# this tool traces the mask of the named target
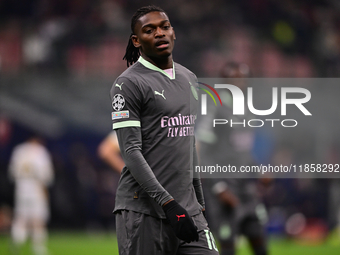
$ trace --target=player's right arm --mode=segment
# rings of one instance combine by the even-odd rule
[[[127,127],[123,128],[117,129],[117,135],[123,158],[127,167],[134,178],[147,193],[152,198],[160,205],[161,205],[177,237],[189,243],[192,241],[198,241],[198,237],[197,228],[186,210],[174,200],[172,196],[165,190],[163,186],[159,183],[150,167],[143,156],[141,151],[142,145],[141,132],[139,127]]]
[[[113,129],[116,130],[117,136],[122,157],[128,170],[141,187],[146,191],[148,195],[152,198],[161,206],[166,202],[173,198],[172,197],[157,180],[153,172],[142,154],[141,114],[143,102],[145,96],[138,84],[125,77],[119,77],[114,83],[110,92],[112,103],[113,112],[112,113]]]
[[[138,127],[124,127],[116,130],[120,149],[125,163],[128,169],[134,178],[142,188],[146,191],[148,195],[152,198],[161,206],[173,198],[164,188],[158,181],[155,176],[153,172],[142,154],[141,147],[142,149],[141,129]]]

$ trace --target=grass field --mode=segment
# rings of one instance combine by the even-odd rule
[[[118,255],[117,243],[116,240],[115,235],[111,234],[95,233],[90,234],[78,232],[51,232],[49,237],[48,246],[51,255]],[[269,254],[278,255],[305,255],[303,254],[312,255],[317,255],[322,254],[333,255],[340,254],[340,241],[333,235],[328,238],[324,243],[315,245],[317,244],[302,245],[290,240],[276,238],[269,241]],[[0,235],[0,255],[11,255],[9,247],[10,240],[7,235]],[[246,255],[251,254],[246,242],[240,242],[237,255]],[[22,249],[20,255],[31,255],[30,245],[28,242]]]

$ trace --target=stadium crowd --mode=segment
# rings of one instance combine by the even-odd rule
[[[181,1],[153,1],[153,3],[161,5],[168,11],[179,39],[174,56],[200,76],[216,76],[216,67],[226,60],[244,62],[250,65],[255,77],[322,77],[337,76],[339,72],[339,22],[338,13],[340,8],[337,1],[315,0],[311,1],[291,0],[283,2],[278,0],[247,0]],[[117,0],[85,1],[44,1],[40,0],[20,1],[5,0],[0,2],[0,37],[1,73],[15,73],[32,69],[53,70],[84,75],[97,73],[114,76],[126,68],[120,58],[129,35],[126,31],[131,11],[143,5],[144,1],[121,1]],[[185,56],[178,52],[186,52]]]

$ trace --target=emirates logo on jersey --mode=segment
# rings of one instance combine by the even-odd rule
[[[125,100],[123,96],[119,94],[116,94],[113,99],[112,104],[112,106],[115,111],[120,111],[125,105]]]
[[[179,114],[176,116],[171,117],[167,116],[163,116],[161,119],[161,128],[168,128],[168,133],[167,137],[177,137],[190,136],[194,136],[194,126],[196,118],[196,115],[183,115]]]

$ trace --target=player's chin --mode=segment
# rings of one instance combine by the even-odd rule
[[[172,53],[173,49],[173,45],[170,44],[166,47],[161,48],[156,47],[155,49],[155,53],[156,51],[158,55],[170,55]]]
[[[167,49],[157,50],[157,56],[160,58],[164,58],[169,57],[172,53],[172,49],[168,49],[170,48]]]

